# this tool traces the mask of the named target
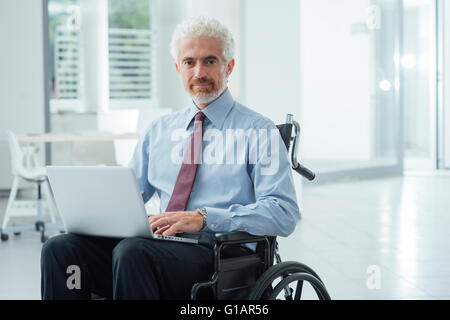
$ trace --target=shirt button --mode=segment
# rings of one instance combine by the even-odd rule
[[[213,228],[215,227],[215,224],[210,224],[210,227]]]

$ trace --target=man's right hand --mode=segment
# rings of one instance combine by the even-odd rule
[[[159,229],[153,232],[156,234],[160,234],[173,236],[177,233],[190,232],[196,232],[200,231],[203,227],[203,216],[197,211],[177,211],[175,212],[166,212],[161,214],[155,215],[149,217],[149,222],[153,231],[158,227]]]

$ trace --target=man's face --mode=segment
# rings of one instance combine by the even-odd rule
[[[189,37],[180,41],[178,48],[178,60],[176,64],[176,68],[183,82],[184,88],[191,96],[197,105],[204,105],[209,103],[216,99],[223,92],[227,85],[227,78],[232,72],[234,65],[234,59],[227,63],[222,54],[222,45],[219,39],[208,37]]]

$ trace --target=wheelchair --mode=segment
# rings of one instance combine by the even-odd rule
[[[280,293],[285,300],[301,300],[304,282],[310,283],[319,300],[332,300],[323,282],[314,270],[302,263],[293,261],[282,262],[278,249],[278,244],[274,236],[256,236],[243,232],[214,233],[204,245],[212,248],[214,253],[214,273],[208,281],[195,283],[191,289],[190,300],[206,299],[221,300],[278,300]],[[284,143],[290,155],[292,169],[310,181],[314,180],[315,174],[298,162],[296,156],[299,143],[300,127],[291,114],[287,114],[286,124],[277,125]],[[257,243],[256,252],[238,256],[232,256],[222,254],[231,246],[240,246],[249,243]],[[92,292],[91,298],[95,300],[105,300]],[[204,289],[208,290],[206,295],[200,295],[199,291]],[[295,290],[289,286],[296,284]]]
[[[299,262],[291,261],[282,262],[278,249],[278,244],[274,236],[256,236],[243,232],[228,232],[213,234],[214,268],[214,273],[208,281],[196,283],[191,290],[190,296],[191,300],[196,300],[200,289],[207,289],[211,291],[214,299],[221,300],[277,300],[284,297],[285,300],[301,300],[304,282],[310,283],[319,300],[331,300],[330,296],[324,284],[318,275],[308,266]],[[285,124],[277,125],[284,143],[290,155],[292,169],[312,182],[316,175],[297,161],[297,154],[300,132],[300,125],[294,120],[292,115],[288,113]],[[251,254],[237,257],[223,257],[222,252],[227,246],[238,246],[249,243],[257,243],[256,252]],[[295,286],[295,291],[291,286]]]

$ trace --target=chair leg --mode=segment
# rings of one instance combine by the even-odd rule
[[[47,179],[44,183],[45,186],[44,187],[45,196],[49,213],[52,224],[56,222],[56,214],[57,210],[52,192],[51,191],[48,180]]]
[[[19,185],[20,181],[20,178],[16,176],[14,179],[13,183],[9,197],[7,205],[5,214],[3,220],[2,226],[2,230],[5,230],[9,221],[9,220],[11,213],[13,204],[16,198]]]

